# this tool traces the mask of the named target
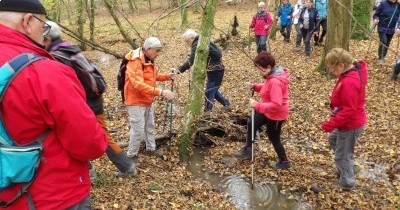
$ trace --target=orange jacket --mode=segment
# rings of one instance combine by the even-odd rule
[[[125,105],[146,106],[150,106],[155,96],[161,96],[161,89],[156,87],[156,81],[166,81],[171,79],[171,76],[168,74],[158,74],[157,70],[154,64],[150,62],[146,63],[144,54],[141,48],[130,51],[125,57],[128,61],[126,72],[125,85],[124,87],[125,99],[124,101]]]

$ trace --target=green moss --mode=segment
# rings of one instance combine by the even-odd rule
[[[357,20],[362,26],[364,28],[368,30],[370,27],[372,9],[372,5],[371,1],[359,0],[353,0],[353,14]],[[368,34],[366,34],[364,30],[354,21],[352,21],[352,32],[351,39],[362,40],[364,40],[368,38]]]

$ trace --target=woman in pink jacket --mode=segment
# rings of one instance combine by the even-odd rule
[[[253,30],[255,35],[255,39],[257,46],[257,53],[259,53],[266,50],[267,38],[270,32],[270,28],[272,27],[273,21],[272,17],[270,15],[265,7],[265,3],[263,2],[259,2],[258,5],[258,9],[257,13],[253,16],[250,26]]]
[[[286,153],[281,141],[281,129],[284,122],[289,117],[289,74],[288,69],[281,66],[275,65],[275,59],[269,52],[260,52],[253,61],[258,71],[265,80],[264,84],[254,84],[250,86],[254,91],[259,92],[261,100],[257,101],[250,99],[249,106],[255,109],[254,124],[254,133],[262,126],[266,124],[267,130],[266,132],[279,158],[279,162],[270,166],[276,169],[286,169],[290,168],[290,162],[287,157]],[[240,151],[234,154],[236,158],[251,158],[252,154],[252,135],[251,130],[253,122],[249,121],[247,126],[247,141]]]
[[[366,118],[365,102],[367,78],[367,64],[363,61],[354,62],[350,54],[342,48],[333,48],[326,56],[325,61],[330,73],[334,75],[338,78],[335,86],[332,92],[330,108],[331,108],[331,116],[329,120],[325,121],[322,125],[323,130],[330,133],[328,138],[331,148],[335,154],[335,163],[340,175],[338,186],[346,190],[353,188],[356,182],[353,169],[354,163],[354,149],[357,140],[363,131],[366,123]]]

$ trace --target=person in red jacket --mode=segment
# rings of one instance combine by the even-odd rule
[[[279,160],[275,165],[271,165],[274,169],[286,169],[290,168],[290,162],[287,157],[286,153],[281,141],[281,129],[284,122],[289,116],[289,73],[288,69],[278,65],[275,65],[275,58],[268,52],[260,52],[253,61],[260,74],[265,80],[264,84],[250,84],[251,89],[260,94],[261,100],[257,101],[250,99],[250,107],[255,110],[254,121],[254,137],[257,130],[265,124],[267,128],[266,132],[278,156]],[[251,158],[252,154],[252,122],[249,120],[247,127],[247,141],[241,150],[240,150],[233,155],[238,158]],[[268,163],[267,159],[264,163]]]
[[[249,27],[253,29],[255,37],[255,41],[257,45],[257,53],[259,53],[266,50],[267,41],[269,33],[273,23],[273,20],[270,14],[267,10],[264,2],[259,2],[258,4],[258,8],[257,13],[253,16],[252,21]]]
[[[352,189],[356,183],[353,169],[354,165],[354,150],[356,142],[365,127],[367,116],[366,118],[365,102],[367,78],[367,64],[363,61],[354,62],[350,54],[342,48],[334,48],[326,55],[325,62],[330,72],[337,77],[337,82],[332,92],[330,108],[331,108],[330,119],[326,121],[322,124],[322,129],[329,133],[328,138],[331,148],[335,154],[335,164],[340,174],[339,185],[342,189]]]
[[[43,151],[39,167],[34,180],[25,193],[11,204],[7,209],[28,209],[28,202],[33,202],[33,206],[38,210],[49,209],[91,209],[89,170],[87,164],[88,160],[96,159],[104,153],[107,147],[107,140],[102,128],[97,121],[95,116],[86,103],[84,90],[73,70],[69,67],[54,60],[54,58],[44,50],[43,35],[48,32],[49,27],[45,23],[46,10],[39,0],[0,0],[0,66],[17,56],[24,53],[31,53],[46,57],[25,67],[12,82],[6,91],[0,109],[4,120],[4,124],[10,135],[18,144],[24,145],[28,144],[46,130],[51,130],[43,141]],[[0,202],[7,202],[20,192],[22,185],[16,184],[0,192]]]

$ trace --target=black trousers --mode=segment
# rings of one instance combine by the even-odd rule
[[[280,121],[272,120],[268,118],[263,114],[256,111],[255,110],[254,121],[254,138],[256,138],[256,131],[262,127],[264,125],[268,126],[267,127],[266,133],[274,148],[274,149],[278,156],[281,161],[287,160],[287,158],[284,147],[283,146],[281,140],[281,129],[284,122],[285,121]],[[252,136],[251,132],[252,128],[252,124],[251,117],[247,125],[247,140],[246,147],[251,147],[252,145]]]

